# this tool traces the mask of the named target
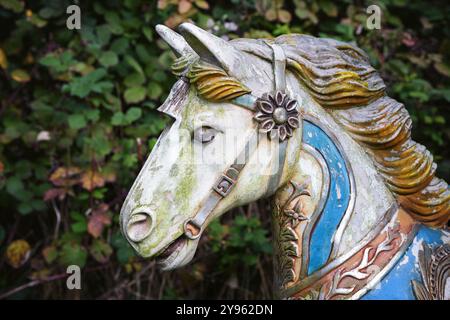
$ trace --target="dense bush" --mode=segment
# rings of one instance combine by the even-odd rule
[[[387,83],[391,96],[403,102],[413,117],[415,139],[428,146],[434,154],[440,177],[450,179],[448,112],[450,97],[450,4],[445,1],[413,1],[399,0],[367,1],[297,0],[291,1],[245,0],[240,1],[170,0],[149,1],[139,0],[80,1],[83,27],[79,31],[66,29],[66,8],[72,1],[58,0],[36,1],[0,0],[0,224],[0,292],[11,298],[265,298],[271,297],[270,214],[264,202],[235,210],[210,227],[193,263],[179,271],[161,274],[152,263],[136,257],[119,232],[118,213],[127,191],[168,119],[155,111],[175,80],[168,69],[174,57],[154,32],[156,23],[164,23],[171,27],[190,19],[202,27],[224,38],[247,37],[272,37],[287,33],[303,33],[355,42],[367,52]],[[65,265],[83,265],[83,291],[68,291],[65,287]],[[367,30],[365,8],[373,2],[382,8],[382,30]]]

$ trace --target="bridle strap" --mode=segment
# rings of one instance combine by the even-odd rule
[[[254,133],[246,143],[244,147],[236,158],[231,166],[222,174],[214,185],[204,204],[193,218],[186,221],[184,227],[185,235],[191,239],[195,239],[199,237],[203,230],[203,226],[209,216],[213,211],[221,200],[229,194],[235,185],[242,170],[249,161],[250,157],[256,149],[259,141],[258,134]]]
[[[280,45],[275,44],[271,44],[266,42],[273,50],[273,66],[274,74],[275,90],[285,92],[286,88],[286,57],[284,52]]]
[[[286,58],[285,54],[283,50],[280,45],[275,44],[265,43],[272,48],[273,54],[273,66],[275,87],[275,91],[280,91],[284,93],[286,90]],[[277,174],[273,174],[270,179],[267,187],[266,196],[274,193],[278,187],[281,179],[285,161],[286,156],[287,140],[286,140],[278,144],[279,151],[278,154],[278,167]]]
[[[199,238],[203,231],[204,224],[210,215],[215,209],[221,200],[229,194],[235,185],[241,172],[250,159],[257,147],[260,140],[260,134],[254,133],[247,141],[244,147],[236,158],[231,166],[222,174],[214,185],[203,205],[198,211],[193,218],[187,220],[184,224],[184,233],[186,237],[192,240]],[[279,45],[266,43],[273,49],[273,65],[275,88],[275,92],[280,91],[285,93],[286,85],[286,76],[285,72],[286,64],[286,58],[283,50]],[[277,173],[272,175],[269,180],[266,195],[273,193],[279,185],[283,171],[286,154],[287,141],[284,141],[279,144],[278,168]],[[257,98],[251,94],[247,94],[231,100],[234,103],[248,109],[254,111]]]

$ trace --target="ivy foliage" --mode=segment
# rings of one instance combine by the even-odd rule
[[[270,212],[265,204],[235,210],[220,222],[213,224],[192,265],[170,274],[159,273],[154,264],[137,258],[119,231],[118,212],[128,190],[163,128],[169,123],[167,118],[156,111],[175,80],[168,70],[174,56],[155,33],[154,26],[160,22],[172,27],[189,20],[225,39],[241,37],[268,38],[288,33],[302,33],[354,42],[366,51],[388,85],[390,95],[404,103],[412,116],[414,138],[428,147],[435,156],[440,177],[450,181],[449,135],[450,69],[450,4],[445,1],[380,0],[376,3],[381,9],[381,30],[369,30],[366,25],[368,7],[373,1],[295,0],[291,1],[251,0],[214,1],[200,0],[169,0],[149,1],[139,0],[81,1],[81,30],[66,29],[68,0],[0,0],[0,199],[0,293],[36,279],[41,284],[16,293],[11,297],[96,298],[202,298],[270,298],[271,292]],[[82,266],[85,273],[83,292],[71,293],[64,289],[64,281],[55,281],[71,263]],[[139,276],[146,281],[137,290],[136,280]]]

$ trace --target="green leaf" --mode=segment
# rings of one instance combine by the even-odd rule
[[[107,188],[99,188],[101,189],[96,189],[92,192],[92,196],[96,199],[102,200],[105,196],[105,194],[107,190]]]
[[[42,211],[46,208],[45,203],[45,202],[40,199],[33,199],[30,203],[31,207],[35,210],[38,211]]]
[[[125,38],[121,37],[113,41],[110,48],[113,51],[117,54],[122,54],[126,52],[129,47],[129,40]]]
[[[27,204],[26,208],[31,207],[32,209],[32,205],[31,202],[33,197],[33,193],[29,190],[31,189],[25,189],[20,192],[15,194],[14,193],[14,197],[23,203],[25,203]],[[23,209],[25,210],[29,212],[27,209]]]
[[[95,260],[100,263],[106,263],[113,252],[113,250],[109,244],[104,241],[100,239],[95,239],[89,249],[90,253]]]
[[[322,10],[329,16],[332,17],[336,17],[338,13],[338,9],[336,5],[330,0],[319,0],[319,5]]]
[[[121,106],[121,99],[111,94],[107,93],[108,94],[105,94],[103,98],[102,105],[109,110],[113,111],[117,111],[120,110]]]
[[[146,95],[146,90],[143,86],[139,86],[137,87],[132,87],[126,90],[124,94],[124,98],[127,103],[130,104],[136,103],[140,102],[145,99]]]
[[[435,90],[436,95],[439,95],[448,102],[450,102],[450,88],[446,89],[445,88],[443,89],[439,89]]]
[[[40,10],[39,11],[39,16],[40,16],[45,19],[48,19],[59,16],[60,15],[63,13],[63,10],[59,10],[59,8],[49,7],[45,7]],[[65,14],[65,9],[64,12]]]
[[[438,124],[442,124],[442,125],[446,123],[446,121],[444,117],[440,115],[438,117],[437,115],[434,119],[434,122]]]
[[[80,267],[80,268],[84,267],[87,260],[88,255],[87,251],[84,247],[77,243],[73,242],[67,242],[69,243],[64,243],[61,249],[60,256],[59,260],[60,264],[66,267],[70,265],[76,265]]]
[[[150,53],[147,47],[141,44],[138,44],[135,48],[136,53],[139,59],[143,64],[154,63],[154,56],[150,54]]]
[[[132,56],[128,55],[126,57],[125,55],[125,60],[134,70],[143,75],[144,75],[144,72],[142,68],[139,64]]]
[[[72,231],[76,233],[85,233],[87,230],[87,221],[86,216],[78,212],[74,211],[70,213],[70,217],[76,222],[74,223],[72,223],[71,226]]]
[[[109,43],[111,37],[111,33],[110,28],[108,25],[103,25],[96,28],[97,39],[99,44],[103,47]]]
[[[125,123],[125,114],[124,116],[123,112],[119,111],[120,112],[116,112],[111,119],[111,123],[113,126],[117,126],[124,125]]]
[[[150,43],[153,43],[153,34],[152,29],[146,26],[144,27],[143,27],[142,31],[145,36]]]
[[[157,83],[155,82],[151,82],[148,86],[148,95],[151,99],[155,100],[159,98],[162,94],[163,90],[161,86]]]
[[[73,114],[75,115],[70,115],[68,118],[69,127],[76,130],[83,128],[87,125],[87,123],[85,117],[81,114]]]
[[[86,221],[81,221],[71,224],[71,230],[76,233],[85,233],[87,230],[87,225]]]
[[[105,19],[108,23],[109,28],[112,33],[115,34],[120,34],[124,31],[122,26],[122,22],[119,16],[116,12],[112,11],[108,11],[105,15]]]
[[[104,66],[104,67],[108,67],[112,66],[117,65],[118,61],[118,58],[116,54],[112,51],[107,51],[103,53],[102,54],[99,59],[100,64]]]
[[[142,115],[142,111],[140,108],[136,107],[131,107],[127,112],[125,116],[126,119],[129,124],[139,119]]]
[[[24,2],[17,0],[0,0],[0,6],[1,6],[7,9],[14,11],[15,13],[19,13],[23,11],[24,7]]]
[[[24,187],[23,183],[22,182],[18,177],[14,176],[10,178],[9,178],[6,183],[6,189],[11,195],[15,195],[20,193],[23,191]]]
[[[91,109],[83,112],[84,116],[89,120],[95,122],[99,120],[100,116],[100,111],[96,109]]]
[[[21,213],[23,215],[29,214],[33,210],[32,206],[28,203],[26,202],[24,202],[19,204],[18,209],[19,213]]]
[[[83,98],[93,91],[98,92],[105,88],[111,88],[113,83],[103,82],[99,82],[102,78],[106,76],[107,72],[105,69],[101,68],[95,70],[84,76],[73,79],[70,83],[63,86],[63,91],[69,91],[71,95],[77,96]]]
[[[78,221],[85,221],[86,219],[86,217],[82,214],[78,212],[74,211],[73,210],[70,214],[70,216],[73,220]]]
[[[45,56],[39,60],[39,63],[49,68],[52,72],[60,73],[68,71],[70,67],[74,66],[78,64],[78,68],[86,65],[79,63],[75,60],[71,51],[67,50],[60,54],[49,53]]]
[[[60,66],[60,62],[59,57],[52,53],[50,53],[40,59],[39,62],[41,64],[48,67],[56,68]]]
[[[30,17],[29,18],[29,22],[36,26],[36,27],[41,28],[47,25],[47,21],[43,19],[36,14],[34,14]]]
[[[423,92],[415,91],[413,91],[408,94],[412,97],[415,98],[416,98],[423,102],[427,102],[429,99],[429,95],[427,93]]]
[[[387,64],[388,67],[395,72],[396,72],[402,75],[407,75],[409,72],[409,65],[406,64],[402,61],[398,59],[391,59]]]
[[[344,39],[345,40],[349,41],[353,39],[353,32],[354,34],[353,26],[351,25],[344,24],[340,23],[335,26],[334,29],[338,34],[341,34]]]
[[[150,150],[152,150],[155,145],[156,145],[157,140],[156,138],[152,138],[150,139],[149,140],[148,145]]]
[[[93,153],[94,153],[101,156],[101,157],[105,156],[111,152],[112,148],[111,141],[101,127],[96,127],[94,128],[95,132],[92,137],[93,138],[88,138],[85,140],[86,146],[87,147],[89,146]]]
[[[119,263],[124,264],[128,262],[131,258],[135,256],[135,254],[132,248],[119,232],[115,234],[114,234],[112,238],[112,245],[117,249],[116,252],[117,258],[119,262]]]
[[[165,52],[159,56],[158,61],[161,65],[168,69],[169,69],[173,61],[173,59],[172,54],[168,51]]]
[[[128,87],[134,87],[141,86],[145,81],[145,77],[143,74],[137,73],[133,73],[124,78],[124,85]]]
[[[167,77],[166,73],[161,70],[160,71],[156,71],[152,72],[151,78],[156,81],[160,83],[163,83],[167,78]]]

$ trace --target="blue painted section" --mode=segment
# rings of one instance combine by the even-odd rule
[[[327,164],[330,176],[330,184],[329,193],[322,213],[313,230],[311,235],[309,252],[310,258],[308,269],[308,275],[317,270],[325,264],[331,252],[333,236],[341,221],[349,204],[351,192],[349,174],[343,156],[335,144],[331,139],[321,128],[310,122],[305,120],[303,123],[303,142],[309,144],[321,153]]]
[[[243,95],[233,99],[232,101],[236,104],[252,110],[255,108],[254,105],[257,98],[251,94],[247,94]]]
[[[403,256],[375,288],[366,293],[361,299],[364,300],[414,300],[416,299],[413,292],[411,281],[414,280],[422,282],[417,256],[418,251],[421,243],[426,243],[432,246],[443,244],[443,233],[439,230],[434,230],[425,226],[421,226],[413,242],[406,251]]]

